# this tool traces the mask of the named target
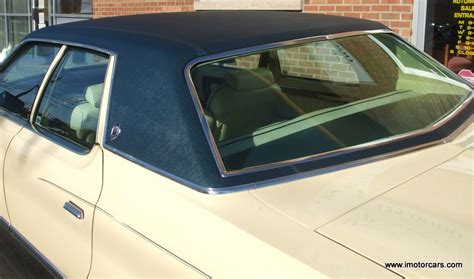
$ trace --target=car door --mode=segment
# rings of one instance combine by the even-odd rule
[[[47,71],[60,48],[58,45],[43,43],[26,43],[17,49],[13,55],[4,63],[0,66],[0,218],[9,223],[9,219],[4,198],[3,175],[3,165],[7,149],[15,135],[21,130],[24,125],[28,125],[28,118],[31,112],[32,106],[40,85]]]
[[[60,53],[61,59],[41,88],[30,119],[31,126],[23,128],[12,141],[6,154],[4,175],[6,199],[12,226],[25,238],[32,247],[36,248],[52,268],[63,273],[67,276],[83,278],[87,277],[91,261],[92,225],[94,209],[100,194],[102,185],[102,148],[97,144],[96,135],[105,77],[109,63],[109,55],[80,48],[64,46]]]

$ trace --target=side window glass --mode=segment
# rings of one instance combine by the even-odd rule
[[[108,56],[92,51],[75,48],[69,48],[62,60],[53,74],[39,105],[38,112],[35,118],[35,124],[41,129],[50,132],[61,139],[71,143],[83,150],[90,150],[95,142],[97,125],[102,95],[105,76],[108,63]]]
[[[33,103],[42,81],[49,67],[61,46],[49,44],[39,43],[37,44],[31,44],[27,45],[16,54],[4,67],[0,73],[0,106],[9,111],[20,116],[26,120],[30,115]]]

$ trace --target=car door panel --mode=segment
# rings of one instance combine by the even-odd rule
[[[30,120],[31,125],[26,126],[12,141],[5,156],[4,177],[5,198],[7,202],[11,224],[27,242],[42,255],[53,270],[72,278],[85,278],[89,272],[92,255],[92,225],[94,212],[102,187],[102,149],[96,142],[97,127],[104,82],[108,62],[108,55],[81,48],[63,46],[52,69],[46,77],[31,113]]]
[[[21,130],[22,126],[20,120],[16,121],[12,119],[8,115],[8,113],[0,109],[0,217],[9,222],[8,212],[7,210],[4,191],[3,178],[3,169],[5,156],[8,148],[14,136]]]
[[[4,178],[3,180],[4,161],[7,150],[14,136],[19,133],[23,126],[28,126],[28,117],[40,85],[48,69],[59,50],[59,45],[40,42],[27,42],[16,48],[14,52],[0,65],[0,92],[1,96],[0,109],[0,217],[9,222],[9,218],[7,208],[4,192]]]
[[[60,270],[72,277],[85,277],[89,270],[91,254],[91,246],[92,224],[94,206],[99,196],[102,184],[102,149],[97,145],[86,155],[78,154],[60,146],[30,129],[23,129],[11,144],[5,160],[5,191],[12,225],[36,248]],[[79,219],[63,208],[66,202],[71,202],[83,211],[83,219]],[[72,253],[67,256],[66,251]]]

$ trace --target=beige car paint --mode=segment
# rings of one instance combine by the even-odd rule
[[[399,276],[363,257],[289,219],[261,203],[248,191],[223,195],[210,195],[199,193],[140,166],[134,164],[108,151],[104,151],[104,188],[98,206],[98,221],[95,225],[94,238],[101,241],[100,245],[94,245],[94,255],[91,273],[91,278],[111,277],[121,277],[121,271],[135,271],[129,275],[136,278],[152,277],[165,277],[169,274],[167,270],[161,271],[162,260],[170,261],[162,256],[150,261],[146,256],[159,245],[188,264],[181,267],[188,269],[192,265],[201,272],[215,278],[312,278],[357,276],[361,278],[372,276],[380,278],[399,278]],[[130,228],[149,239],[153,244],[145,239],[137,245],[129,246],[135,242],[129,241],[117,242],[116,238],[108,236]],[[133,267],[137,257],[148,266],[137,269]],[[107,220],[106,215],[112,215],[114,222]],[[184,270],[171,270],[177,274]],[[123,266],[124,263],[130,263],[129,267]]]
[[[359,245],[351,245],[315,229],[328,223],[403,184],[419,174],[427,171],[465,152],[473,138],[473,124],[453,141],[407,154],[322,175],[265,188],[224,195],[211,195],[201,194],[128,161],[108,151],[104,155],[105,168],[103,193],[98,205],[98,221],[94,237],[100,240],[100,245],[95,246],[91,277],[119,276],[124,271],[134,277],[161,276],[159,265],[170,260],[162,256],[166,254],[184,262],[181,270],[172,270],[172,274],[180,274],[185,271],[184,266],[196,268],[196,276],[201,272],[215,278],[296,278],[399,277],[405,274],[398,270],[393,273],[383,267],[384,261],[356,249]],[[136,236],[146,236],[139,245],[134,246],[132,241],[121,243],[122,248],[117,247],[117,239],[106,236],[115,234],[122,230],[134,231]],[[141,263],[149,264],[138,269],[134,268],[135,256],[140,254],[149,255],[154,248],[162,253],[153,264],[145,257]],[[379,254],[391,255],[389,250],[397,251],[396,236],[380,250]],[[336,229],[338,236],[352,235],[351,228]],[[467,196],[463,202],[472,204],[472,196]],[[368,249],[372,248],[368,239],[364,244]],[[125,251],[132,250],[138,253],[131,255]],[[443,275],[450,275],[449,270],[443,270]],[[409,261],[411,255],[407,253],[404,259]],[[429,248],[425,247],[424,253],[430,254]],[[461,275],[471,272],[465,269]],[[123,266],[130,261],[130,267]],[[356,242],[356,238],[348,238]],[[361,233],[365,230],[360,226]]]
[[[400,268],[395,271],[409,278],[421,277],[430,278],[472,278],[473,273],[474,231],[474,209],[473,205],[474,191],[473,169],[474,155],[474,150],[470,149],[363,205],[318,230],[321,233],[363,254],[380,263],[396,262],[449,263],[462,263],[462,268]]]
[[[459,140],[446,144],[437,145],[433,147],[383,160],[314,177],[298,180],[288,183],[260,189],[252,191],[254,195],[273,208],[299,223],[311,229],[316,229],[358,206],[400,185],[414,177],[458,155],[468,148],[468,144],[473,142],[474,136],[474,125],[470,125],[458,136]]]
[[[5,117],[3,117],[2,113],[7,113],[0,109],[0,169],[0,217],[5,219],[9,223],[9,219],[4,197],[5,197],[4,193],[3,176],[3,170],[4,158],[7,149],[11,141],[16,134],[21,130],[22,126],[19,124]]]
[[[89,154],[81,155],[64,148],[29,129],[24,128],[15,138],[8,150],[5,162],[5,190],[12,226],[17,230],[36,248],[61,271],[70,278],[85,278],[90,268],[92,234],[92,225],[94,206],[98,200],[102,184],[102,151],[100,146],[95,146]],[[80,220],[63,209],[63,205],[70,200],[84,211],[84,219]]]

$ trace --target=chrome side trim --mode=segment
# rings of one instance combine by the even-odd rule
[[[215,192],[213,188],[205,187],[200,186],[194,183],[175,175],[171,173],[156,167],[146,162],[128,154],[113,147],[108,144],[105,144],[105,149],[113,154],[121,157],[129,161],[137,164],[153,172],[157,173],[185,186],[195,191],[207,194],[215,194],[219,192]],[[105,152],[104,154],[104,160],[106,157]]]
[[[40,101],[48,84],[51,77],[59,63],[63,57],[67,49],[67,45],[62,45],[62,46],[49,67],[43,79],[37,94],[34,101],[30,115],[29,121],[30,125],[34,128],[34,119],[37,112]]]
[[[80,197],[75,194],[56,184],[46,179],[40,177],[36,178],[40,181],[49,185],[56,188],[58,190],[59,190],[67,195],[68,195],[75,198],[75,199],[79,200],[94,209],[95,205],[88,201]]]
[[[19,232],[9,223],[2,217],[0,215],[0,225],[9,231],[16,240],[21,244],[53,275],[58,278],[68,278],[63,273],[36,248]]]
[[[66,45],[71,47],[75,47],[87,49],[92,50],[106,54],[111,55],[115,55],[115,53],[109,50],[92,45],[77,43],[72,41],[62,40],[45,39],[41,38],[29,38],[24,40],[23,40],[18,47],[19,47],[24,44],[34,42],[39,42],[55,44],[62,45]]]
[[[106,216],[112,220],[138,236],[147,242],[151,244],[177,260],[192,269],[206,278],[212,278],[212,277],[188,262],[182,258],[178,256],[169,250],[158,244],[141,233],[131,227],[106,211],[98,206],[97,205],[96,209]]]
[[[112,88],[116,66],[117,56],[116,54],[111,54],[109,57],[109,64],[107,69],[105,78],[103,91],[101,104],[99,114],[99,118],[97,128],[96,143],[102,146],[105,142],[108,131],[106,131],[107,127],[108,117],[109,112],[110,100],[112,93]]]
[[[260,188],[269,187],[278,184],[286,183],[297,180],[312,177],[356,167],[401,155],[446,143],[451,142],[471,124],[474,119],[472,115],[464,124],[457,128],[454,132],[442,139],[415,146],[376,156],[366,158],[346,163],[295,174],[271,179],[264,181],[245,184],[229,187],[216,188],[208,187],[204,187],[170,173],[141,160],[127,154],[108,145],[105,146],[105,149],[117,156],[122,157],[129,161],[137,164],[149,170],[164,176],[193,190],[202,193],[212,195],[228,194],[241,191],[254,190]]]
[[[277,178],[251,184],[242,185],[220,189],[210,189],[209,194],[224,194],[247,190],[253,190],[293,181],[334,172],[356,167],[386,159],[425,149],[431,147],[447,143],[452,141],[470,125],[474,119],[472,115],[464,124],[459,127],[451,134],[444,138],[437,141],[429,142],[424,144],[418,145],[388,153],[342,164],[296,174]]]
[[[260,46],[241,49],[208,56],[200,57],[189,62],[185,67],[184,74],[196,111],[209,146],[222,178],[273,169],[279,167],[316,160],[357,151],[370,147],[374,147],[419,135],[425,134],[432,131],[447,122],[472,101],[473,91],[466,98],[461,105],[440,121],[429,127],[410,132],[385,139],[376,140],[371,142],[313,155],[267,164],[234,171],[229,171],[226,169],[214,138],[206,120],[204,110],[199,99],[199,96],[192,80],[191,72],[194,67],[199,64],[204,65],[215,62],[216,60],[243,55],[249,55],[263,51],[288,46],[293,46],[306,43],[361,35],[378,34],[382,33],[395,34],[392,30],[375,30],[346,32],[329,35],[311,37],[269,44]]]

